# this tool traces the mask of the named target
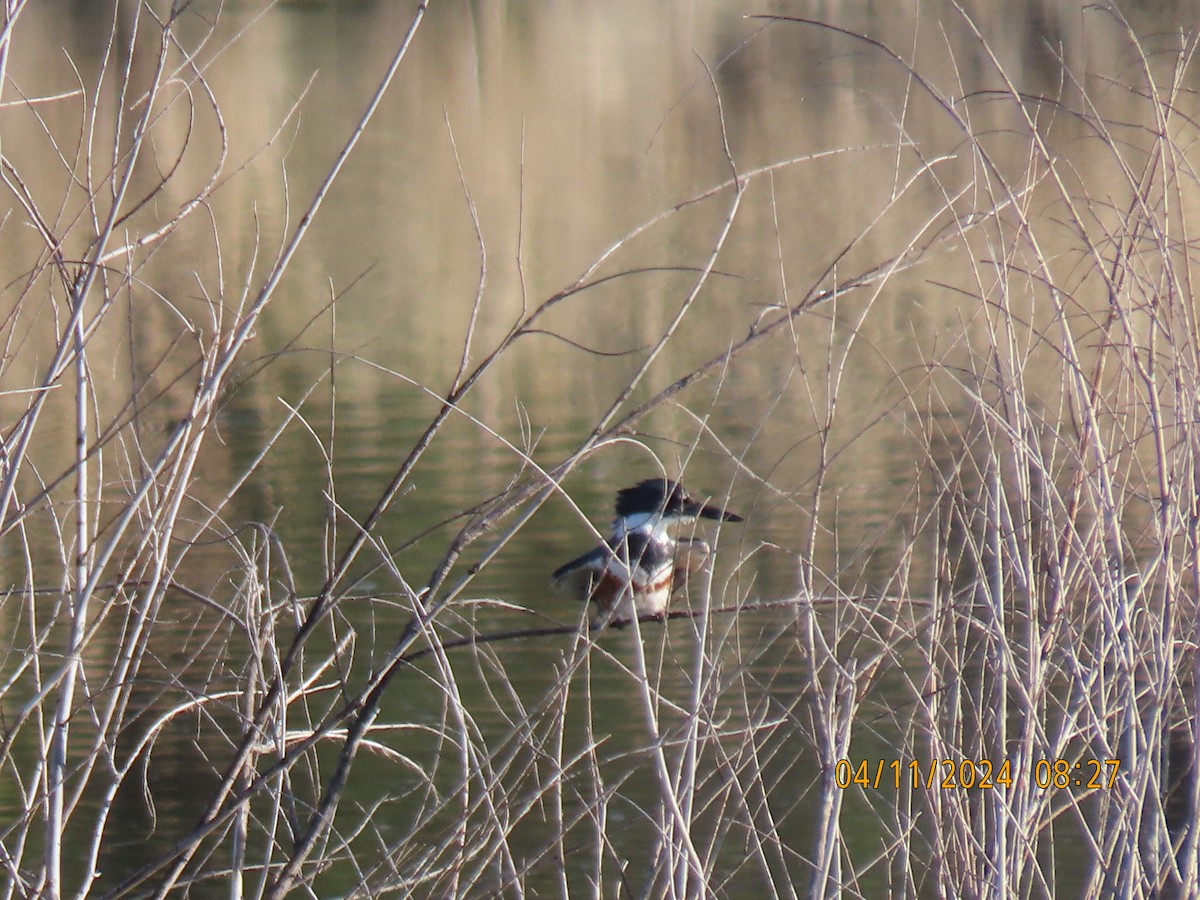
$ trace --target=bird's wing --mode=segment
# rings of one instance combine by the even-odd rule
[[[560,593],[581,599],[586,599],[590,597],[604,570],[607,562],[611,557],[611,551],[605,546],[599,546],[561,566],[551,575],[552,586]]]

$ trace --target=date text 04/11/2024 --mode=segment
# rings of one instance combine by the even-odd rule
[[[847,789],[853,786],[875,789],[891,786],[897,789],[904,787],[935,789],[990,789],[1011,787],[1018,776],[1018,765],[1007,759],[996,761],[986,759],[932,760],[924,764],[916,760],[884,759],[853,761],[841,758],[835,765],[835,782],[839,788]],[[1041,789],[1074,787],[1090,790],[1109,790],[1115,785],[1121,766],[1121,759],[1042,759],[1033,763],[1031,775],[1035,784]]]

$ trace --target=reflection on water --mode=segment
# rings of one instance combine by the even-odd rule
[[[891,56],[830,28],[745,18],[763,10],[743,3],[625,3],[434,4],[393,89],[332,192],[244,354],[197,467],[174,551],[186,559],[150,640],[145,729],[174,693],[239,691],[246,676],[233,648],[253,648],[266,613],[242,607],[249,595],[294,627],[466,365],[479,364],[520,319],[619,245],[585,280],[596,284],[555,304],[478,382],[416,465],[344,582],[355,588],[308,650],[314,660],[345,639],[342,675],[361,682],[380,666],[469,511],[571,455],[615,402],[625,413],[817,290],[893,259],[951,224],[1000,202],[980,184],[1036,182],[1027,127],[1005,96],[991,54],[1047,119],[1043,132],[1097,197],[1124,184],[1084,117],[1093,111],[1061,66],[1104,82],[1135,65],[1129,42],[1112,18],[1046,2],[971,5],[984,45],[950,4],[815,4],[829,25],[878,36],[945,94],[935,103]],[[379,723],[396,729],[357,761],[345,806],[375,823],[398,887],[435,870],[460,818],[472,837],[504,832],[515,856],[477,886],[582,891],[599,867],[613,896],[662,892],[648,855],[664,825],[656,760],[685,781],[688,729],[704,729],[694,837],[728,879],[727,893],[808,879],[824,776],[811,678],[817,646],[794,608],[714,617],[708,633],[685,621],[644,630],[660,741],[648,726],[632,630],[609,632],[584,656],[574,634],[546,635],[423,660],[387,694]],[[444,637],[580,622],[582,611],[548,591],[548,573],[593,541],[583,518],[603,529],[614,489],[665,471],[729,497],[749,524],[722,532],[712,594],[719,605],[792,597],[804,586],[860,597],[963,590],[989,572],[945,563],[989,523],[950,521],[945,497],[970,506],[990,472],[983,452],[968,473],[955,449],[981,433],[971,410],[993,386],[966,347],[987,330],[980,263],[1014,251],[968,239],[930,251],[937,264],[890,275],[880,293],[817,306],[584,459],[555,496],[513,535],[506,519],[467,549],[450,583],[503,541],[438,622]],[[97,419],[131,429],[96,478],[117,506],[186,412],[208,323],[234,323],[337,154],[410,20],[411,4],[319,2],[225,8],[198,57],[221,113],[221,127],[185,63],[173,90],[195,92],[195,107],[176,106],[130,191],[154,184],[190,140],[159,201],[120,224],[145,233],[208,180],[228,140],[221,189],[108,298],[119,311],[89,336]],[[820,610],[836,658],[865,666],[855,755],[883,759],[910,740],[931,688],[907,668],[933,664],[921,651],[942,621],[918,612]],[[161,852],[199,815],[197,783],[218,778],[228,749],[207,716],[237,732],[228,708],[193,710],[166,729],[147,765],[146,798],[123,788],[101,884],[108,887]],[[47,2],[22,15],[7,75],[25,97],[52,96],[99,83],[110,16],[140,42],[152,33],[127,7]],[[90,109],[74,97],[0,111],[5,154],[41,204],[76,216],[83,169],[103,181],[105,165],[71,157]],[[6,224],[6,391],[36,386],[65,307],[35,313],[17,302],[42,240],[12,220]],[[910,822],[885,822],[871,793],[846,798],[843,830],[867,895],[905,877],[905,861],[874,863],[909,828],[935,846],[936,808]],[[66,389],[48,399],[25,500],[44,490],[68,507],[74,412]],[[5,578],[60,591],[71,539],[49,514],[30,518],[34,550],[2,545]],[[1019,204],[1045,226],[1046,248],[1082,308],[1094,303],[1053,197],[1033,190]],[[674,323],[729,214],[731,162],[740,174],[787,161],[747,187],[733,227],[694,306]],[[1193,28],[1191,5],[1128,10],[1136,34]],[[1025,374],[1051,436],[1062,383],[1034,366]],[[101,86],[95,132],[108,134],[138,101]],[[283,786],[290,840],[319,790],[315,783]],[[1138,91],[1106,91],[1102,116],[1141,121]],[[198,40],[217,12],[200,3],[184,12],[179,33]],[[497,784],[525,809],[499,812],[477,806]],[[961,123],[967,117],[995,166],[982,175]],[[124,632],[97,636],[94,679]],[[17,631],[38,631],[16,602],[0,609]],[[16,423],[29,397],[0,396],[5,423]],[[146,573],[111,594],[116,606],[135,603]],[[768,813],[781,847],[751,846]],[[322,889],[349,891],[359,876],[336,870]],[[1052,316],[1028,296],[1014,301],[1036,322]],[[29,804],[8,786],[2,803],[14,816]],[[37,747],[17,741],[17,767],[32,766]],[[130,66],[135,86],[151,77],[140,51]],[[72,230],[65,253],[82,258],[88,242]],[[1087,876],[1056,851],[1066,882]],[[901,637],[881,631],[911,613]]]

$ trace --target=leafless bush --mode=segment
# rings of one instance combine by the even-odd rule
[[[1192,894],[1197,883],[1195,741],[1197,335],[1187,211],[1195,192],[1186,76],[1194,47],[1190,36],[1165,60],[1149,55],[1116,12],[1099,12],[1141,67],[1096,91],[1066,66],[1064,88],[1077,102],[1025,96],[993,57],[994,92],[962,97],[934,83],[912,60],[869,37],[801,19],[770,19],[772,30],[820,28],[884,61],[954,133],[952,153],[909,135],[896,114],[895,190],[878,215],[908,215],[911,193],[938,197],[901,246],[877,254],[865,228],[801,294],[785,287],[720,353],[652,392],[642,382],[706,297],[748,197],[814,162],[809,156],[742,170],[730,150],[718,70],[704,72],[729,176],[624,234],[555,294],[533,302],[494,340],[475,331],[488,302],[488,254],[465,174],[463,195],[479,236],[480,275],[458,365],[448,390],[388,376],[437,402],[365,517],[339,509],[333,462],[324,471],[331,548],[322,584],[299,583],[273,523],[227,522],[229,504],[301,418],[299,397],[248,468],[216,496],[199,489],[207,454],[220,454],[218,415],[228,390],[262,371],[238,362],[424,20],[423,3],[345,146],[274,254],[262,247],[236,288],[226,285],[219,233],[206,242],[221,278],[196,277],[201,302],[184,310],[147,275],[149,261],[187,233],[206,232],[209,206],[245,169],[230,163],[223,116],[199,58],[212,33],[190,34],[146,3],[112,29],[104,71],[72,93],[84,111],[77,145],[44,128],[64,171],[61,194],[48,200],[6,156],[2,171],[16,217],[38,235],[3,321],[5,391],[0,536],[22,573],[3,599],[13,630],[3,654],[3,779],[15,813],[0,832],[7,895],[168,895],[217,887],[231,896],[552,893],[606,896],[859,895],[1046,896],[1071,883],[1094,895]],[[737,497],[761,510],[805,509],[792,546],[730,548],[668,625],[639,621],[615,635],[476,596],[478,579],[548,501],[588,518],[561,485],[586,460],[624,445],[674,475],[700,450],[718,455]],[[552,312],[640,269],[624,260],[663,223],[702,203],[722,210],[705,255],[680,267],[692,280],[625,386],[573,452],[549,464],[473,415],[465,401],[517,345],[553,332]],[[830,473],[854,442],[841,436],[839,400],[853,343],[902,277],[960,296],[959,331],[894,377],[901,389],[882,416],[904,420],[911,440],[909,505],[881,527],[873,555],[887,557],[882,587],[841,544]],[[741,442],[713,429],[698,384],[732,385],[752,352],[789,355],[815,401],[814,472],[802,496],[756,468]],[[504,489],[472,508],[446,511],[450,531],[429,574],[405,568],[376,528],[450,424],[465,421],[506,446],[513,462]],[[154,767],[195,765],[194,824],[165,816],[139,866],[99,872],[120,839],[120,804],[157,808]],[[107,339],[145,314],[174,317],[177,336],[115,409],[95,384]],[[514,660],[496,649],[517,639],[562,642],[556,668],[535,697],[511,688]],[[1099,186],[1046,147],[1047,122],[1067,119],[1119,178]],[[668,460],[638,428],[652,414],[673,407],[700,435]],[[794,596],[759,597],[749,572],[766,555],[789,559],[797,572]],[[436,698],[437,722],[391,719],[387,702],[402,691]],[[1103,103],[1117,89],[1135,95],[1143,120],[1115,123]],[[798,329],[829,329],[825,359],[800,361]],[[98,92],[114,79],[124,121],[100,127]],[[0,72],[21,32],[22,2],[8,2]],[[1024,144],[1026,167],[1014,173],[995,157],[998,142]],[[363,625],[354,608],[403,617],[396,633]],[[486,614],[503,607],[531,618],[527,627],[495,629]],[[354,780],[380,785],[369,803],[347,801]],[[45,97],[9,101],[36,125]],[[192,635],[181,649],[158,633],[185,621]],[[616,673],[619,696],[599,694],[596,670]],[[221,577],[199,584],[198,559],[218,560]],[[162,123],[187,120],[181,146]],[[366,591],[363,569],[389,590]],[[957,26],[987,46],[964,14]]]

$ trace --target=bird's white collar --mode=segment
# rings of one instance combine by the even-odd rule
[[[638,531],[649,531],[653,533],[665,534],[667,522],[659,513],[635,513],[614,520],[613,527],[614,534],[619,537]]]

